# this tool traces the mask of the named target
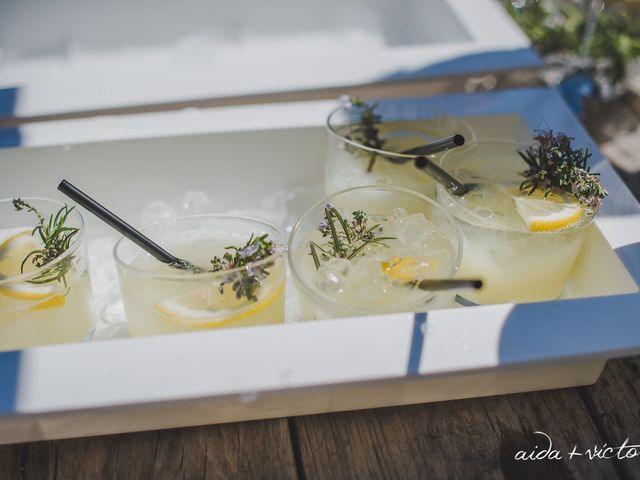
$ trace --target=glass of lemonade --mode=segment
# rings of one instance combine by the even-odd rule
[[[450,278],[454,276],[462,255],[461,238],[454,221],[437,203],[422,195],[404,188],[389,186],[366,186],[349,189],[326,197],[307,212],[293,229],[288,246],[289,263],[298,291],[299,304],[303,319],[324,319],[384,313],[418,311],[451,304],[454,294],[425,291],[416,286],[420,280]]]
[[[384,157],[385,153],[392,152],[399,153],[456,134],[462,134],[467,142],[473,141],[475,135],[470,126],[463,120],[424,108],[415,107],[409,112],[405,109],[398,112],[380,106],[376,111],[381,121],[376,125],[382,146],[378,149],[356,140],[358,136],[354,131],[359,125],[361,115],[357,109],[343,106],[335,110],[328,116],[326,125],[328,133],[328,150],[325,168],[325,190],[328,195],[352,187],[375,184],[394,185],[410,189],[435,199],[435,182],[427,173],[414,167],[415,155],[404,155],[405,162],[393,162]],[[414,120],[403,120],[409,114]],[[435,160],[440,154],[431,156]]]
[[[259,220],[245,217],[207,214],[181,217],[156,222],[143,227],[139,230],[172,254],[191,262],[203,271],[197,273],[172,268],[155,259],[125,238],[118,241],[114,250],[130,335],[137,336],[171,333],[227,327],[251,326],[284,322],[284,294],[286,274],[281,234],[275,226]]]
[[[13,199],[0,200],[0,350],[14,350],[38,345],[84,341],[92,336],[95,322],[83,220],[77,209],[67,209],[64,204],[51,200],[36,198],[20,199],[35,210],[24,207],[19,211],[15,208]],[[41,224],[39,218],[43,219],[43,234],[49,241],[50,246],[46,251],[40,232],[33,230]],[[55,233],[56,226],[72,229]],[[65,240],[65,232],[70,236]]]
[[[559,193],[546,196],[539,189],[531,194],[520,189],[526,165],[518,153],[522,146],[511,141],[490,140],[478,142],[458,150],[448,152],[442,157],[441,166],[461,182],[476,185],[470,192],[461,197],[453,195],[438,184],[438,202],[455,217],[462,230],[465,253],[458,273],[462,276],[477,276],[485,282],[482,290],[465,294],[469,299],[482,304],[513,302],[529,302],[556,299],[562,292],[578,255],[588,226],[592,223],[596,210],[583,206],[572,195]]]

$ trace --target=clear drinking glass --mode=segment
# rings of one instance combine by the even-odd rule
[[[14,350],[38,345],[84,341],[92,335],[95,324],[95,315],[88,266],[88,259],[84,237],[85,233],[83,220],[77,209],[73,209],[67,218],[65,226],[79,229],[78,233],[74,235],[66,251],[40,268],[34,266],[30,257],[24,261],[31,252],[43,248],[40,236],[32,232],[38,221],[33,213],[26,210],[16,211],[10,199],[0,200],[0,350]],[[48,223],[50,215],[54,216],[64,205],[56,201],[38,198],[23,198],[28,203],[39,211]]]
[[[388,186],[368,186],[349,189],[326,197],[307,211],[292,231],[288,247],[289,264],[296,284],[301,312],[304,319],[323,319],[396,312],[421,311],[452,304],[454,294],[419,290],[412,282],[433,278],[452,278],[457,270],[462,254],[461,239],[455,222],[437,203],[422,195],[404,188]],[[318,269],[311,254],[311,241],[322,248],[332,237],[328,234],[324,238],[318,228],[325,217],[328,204],[339,212],[346,223],[355,221],[351,213],[362,209],[368,217],[367,229],[379,224],[383,230],[376,230],[379,236],[394,238],[368,245],[352,258],[333,258],[321,259],[322,264]],[[335,226],[340,229],[340,222],[336,221]]]
[[[118,241],[114,250],[129,331],[132,336],[160,334],[228,327],[251,326],[284,322],[284,294],[286,274],[281,234],[275,226],[262,221],[246,217],[208,214],[180,217],[156,222],[140,228],[143,233],[175,255],[208,270],[214,256],[223,257],[227,246],[244,246],[250,238],[266,234],[276,245],[272,255],[242,267],[215,272],[194,273],[178,270],[161,263],[124,238]],[[244,285],[254,277],[258,282],[252,298],[247,295],[238,295],[234,286]]]
[[[325,190],[328,195],[352,187],[375,184],[399,186],[413,190],[435,199],[435,182],[427,173],[414,167],[415,155],[404,155],[405,162],[393,162],[384,157],[385,153],[392,152],[397,153],[457,134],[464,135],[466,142],[474,141],[475,135],[469,124],[460,119],[427,109],[416,107],[409,112],[404,110],[399,112],[380,108],[375,111],[382,116],[383,122],[379,124],[380,138],[384,140],[383,150],[372,148],[347,138],[351,129],[359,123],[358,115],[351,109],[342,107],[335,110],[328,116],[326,125],[328,133],[328,150],[325,168]],[[411,114],[412,120],[396,120],[396,118]],[[442,153],[428,156],[435,161]]]
[[[519,174],[527,168],[517,152],[522,146],[514,142],[498,140],[478,141],[457,151],[449,151],[441,158],[441,166],[463,183],[472,183],[478,186],[462,197],[457,197],[438,184],[438,202],[450,212],[460,225],[463,235],[464,255],[458,272],[460,276],[470,276],[482,278],[484,282],[482,290],[465,294],[471,300],[484,304],[494,303],[544,301],[557,298],[562,292],[581,248],[587,227],[591,224],[596,212],[585,208],[579,220],[566,227],[548,231],[530,231],[524,221],[521,212],[529,200],[545,201],[542,195],[529,197],[526,192],[520,192],[519,187],[524,178]],[[567,208],[574,208],[569,201]]]

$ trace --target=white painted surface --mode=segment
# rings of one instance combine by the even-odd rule
[[[53,3],[43,0],[4,0],[0,10],[0,88],[19,87],[15,117],[197,99],[353,85],[382,81],[393,75],[431,75],[422,69],[465,56],[485,52],[502,52],[528,48],[529,42],[495,0],[400,0],[396,2],[358,0],[353,2],[330,1],[300,2],[292,0],[237,2],[114,0],[109,2],[66,0]],[[520,61],[516,58],[497,64],[476,64],[471,70],[529,67],[536,57],[524,53]],[[454,72],[468,67],[459,65],[452,68]]]

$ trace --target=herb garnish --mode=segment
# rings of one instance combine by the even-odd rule
[[[343,104],[345,109],[356,114],[358,118],[358,123],[349,126],[349,133],[344,137],[365,146],[380,150],[384,145],[385,141],[380,138],[380,133],[377,125],[382,121],[381,116],[375,113],[378,103],[369,104],[354,96],[347,96],[342,98]],[[359,149],[355,149],[349,145],[346,147],[354,153],[369,155],[369,163],[367,168],[367,172],[371,172],[377,157],[377,152],[364,152]]]
[[[592,156],[588,149],[574,149],[570,143],[575,139],[562,133],[555,133],[551,130],[538,130],[534,140],[538,143],[518,152],[521,157],[528,165],[528,169],[521,173],[527,179],[520,184],[520,190],[527,191],[529,195],[538,189],[544,191],[544,195],[561,192],[572,194],[582,205],[594,209],[598,207],[606,196],[607,192],[602,186],[598,177],[600,173],[591,173],[588,159]]]
[[[34,214],[38,219],[38,225],[32,230],[31,235],[38,233],[44,248],[32,251],[23,259],[20,272],[24,272],[24,266],[30,259],[33,265],[40,268],[45,266],[64,253],[70,246],[73,237],[79,232],[79,228],[65,226],[66,220],[74,207],[63,206],[55,215],[51,214],[48,220],[35,208],[20,198],[15,198],[12,202],[16,211],[25,210]],[[34,284],[43,284],[55,281],[62,282],[68,288],[66,276],[73,266],[74,255],[69,255],[52,267],[41,272],[28,282]]]
[[[382,232],[381,224],[376,224],[369,227],[367,214],[361,210],[354,211],[352,220],[348,222],[332,204],[326,204],[324,218],[318,227],[318,231],[329,240],[322,246],[315,242],[310,241],[310,254],[313,259],[316,269],[320,268],[322,260],[326,261],[332,258],[342,258],[350,260],[361,254],[366,245],[375,244],[387,246],[383,241],[395,239],[395,237],[376,236]]]
[[[256,293],[261,283],[269,274],[268,268],[273,266],[273,262],[266,262],[260,266],[246,266],[264,259],[276,253],[276,247],[273,241],[269,240],[267,233],[255,238],[253,234],[243,247],[231,246],[224,247],[226,251],[221,258],[216,256],[211,261],[212,267],[211,272],[215,272],[233,269],[241,267],[247,267],[238,274],[231,274],[222,281],[219,290],[222,295],[225,284],[231,283],[237,299],[244,297],[252,301],[257,301]]]

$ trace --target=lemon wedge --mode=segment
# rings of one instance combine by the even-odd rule
[[[563,196],[550,194],[545,198],[542,192],[534,192],[534,194],[527,196],[514,196],[517,211],[528,229],[527,230],[540,232],[561,230],[570,226],[578,222],[584,214],[584,210],[578,202],[570,200]]]
[[[14,300],[31,301],[42,300],[54,294],[58,289],[54,286],[50,285],[37,285],[26,283],[19,283],[4,287],[0,287],[0,295]]]
[[[407,283],[425,278],[428,273],[437,267],[438,263],[435,259],[427,261],[426,259],[412,256],[404,257],[399,257],[395,256],[388,261],[382,261],[380,264],[383,272],[389,279],[405,283]]]
[[[35,250],[39,250],[41,247],[36,238],[32,237],[30,228],[21,228],[2,231],[4,239],[0,244],[0,279],[20,275],[22,263],[28,254]],[[37,285],[24,282],[22,283],[10,283],[9,285],[0,287],[0,296],[13,300],[32,302],[47,299],[46,301],[32,307],[32,309],[44,309],[64,305],[65,297],[60,294],[54,295],[59,289],[52,285]],[[25,271],[33,270],[33,265],[29,262],[25,262]]]
[[[56,308],[64,306],[66,302],[66,297],[61,294],[57,294],[52,296],[48,299],[29,308],[32,310],[43,310],[52,308]]]
[[[31,229],[11,229],[0,232],[4,238],[0,244],[0,278],[6,278],[15,276],[21,274],[21,266],[23,261],[30,252],[42,248],[35,237],[31,236]],[[28,267],[33,268],[29,261],[25,265],[26,272]]]
[[[284,281],[277,288],[258,295],[258,301],[251,301],[244,297],[238,299],[230,285],[226,285],[221,294],[217,285],[207,285],[181,295],[166,299],[154,305],[155,309],[160,313],[163,319],[186,326],[201,328],[207,328],[216,327],[232,323],[263,311],[276,301],[284,293]]]

